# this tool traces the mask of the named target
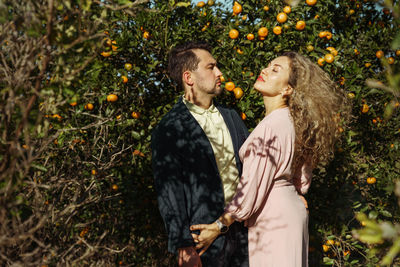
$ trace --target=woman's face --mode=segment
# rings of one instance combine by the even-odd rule
[[[285,56],[280,56],[271,61],[267,67],[262,70],[255,84],[254,83],[254,88],[265,96],[273,97],[281,94],[290,85],[288,85],[290,70],[290,59]]]

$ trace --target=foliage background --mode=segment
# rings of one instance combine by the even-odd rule
[[[1,0],[0,5],[1,20],[0,43],[0,135],[0,264],[8,266],[176,266],[175,257],[166,252],[164,227],[158,212],[152,180],[150,141],[151,130],[181,94],[171,83],[165,68],[169,48],[183,41],[201,38],[210,42],[225,78],[245,92],[238,100],[232,92],[226,91],[218,98],[220,102],[246,115],[245,123],[251,130],[263,116],[262,101],[252,87],[258,72],[275,56],[287,50],[299,51],[315,61],[329,53],[326,47],[334,47],[337,52],[333,62],[321,66],[347,91],[353,119],[344,128],[332,162],[317,169],[308,197],[310,209],[310,266],[356,266],[399,265],[399,213],[395,183],[400,173],[399,148],[400,123],[399,118],[399,38],[398,1],[338,0],[320,0],[312,7],[304,1],[291,1],[292,9],[285,24],[277,22],[276,17],[288,3],[278,0],[241,0],[242,12],[236,15],[216,1],[209,1],[202,7],[184,1],[124,0],[26,0],[15,1]],[[270,31],[265,40],[259,40],[257,32],[263,25]],[[298,20],[306,21],[306,28],[300,32],[295,26]],[[231,29],[239,30],[238,39],[231,39],[228,34]],[[321,31],[331,31],[332,39],[318,37]],[[106,101],[109,94],[118,95],[117,102]],[[282,26],[281,35],[273,34],[273,27]],[[384,51],[384,57],[377,59],[377,50]],[[256,35],[252,41],[246,38],[248,32]],[[366,183],[371,176],[376,179],[376,183]]]

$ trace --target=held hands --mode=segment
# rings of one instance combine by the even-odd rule
[[[197,252],[194,247],[186,247],[184,248],[179,248],[178,251],[178,263],[179,267],[202,267],[200,256]]]
[[[200,234],[199,235],[192,233],[192,236],[196,244],[196,249],[202,249],[199,254],[200,256],[205,252],[218,236],[220,232],[219,228],[215,222],[211,224],[204,224],[192,225],[189,230],[200,230]]]

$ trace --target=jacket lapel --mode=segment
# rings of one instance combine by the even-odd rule
[[[236,133],[236,129],[234,125],[234,123],[231,116],[230,115],[226,110],[226,109],[221,107],[218,105],[217,107],[221,114],[225,122],[230,134],[235,152],[239,150],[239,144],[238,139]]]
[[[234,121],[230,112],[225,108],[221,106],[216,104],[216,106],[220,112],[225,122],[230,134],[232,140],[232,144],[234,149],[236,165],[239,171],[239,175],[241,176],[242,170],[242,164],[240,160],[239,153],[240,146],[241,146],[243,141],[239,140],[238,132]]]
[[[190,141],[195,143],[198,148],[200,153],[204,153],[207,155],[216,171],[219,173],[215,157],[214,152],[208,138],[201,127],[197,121],[192,115],[184,103],[183,102],[181,97],[177,104],[179,110],[180,118],[182,122],[183,126],[188,134]],[[186,155],[192,157],[196,155],[194,155]]]

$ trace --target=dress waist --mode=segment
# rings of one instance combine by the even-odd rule
[[[291,186],[295,187],[293,183],[291,177],[290,179],[287,177],[281,177],[274,180],[274,182],[273,189],[278,188],[284,187]]]

